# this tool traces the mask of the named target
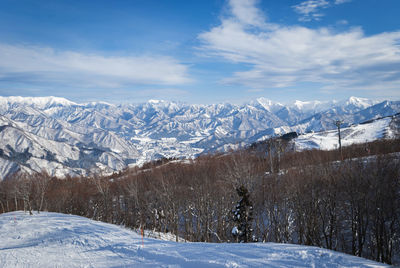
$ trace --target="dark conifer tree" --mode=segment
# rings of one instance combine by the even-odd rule
[[[252,236],[253,228],[252,230],[253,212],[253,206],[250,200],[250,194],[245,186],[241,185],[240,187],[236,188],[237,194],[239,195],[240,199],[237,203],[235,207],[232,211],[233,215],[233,220],[235,224],[232,230],[232,235],[235,237],[236,241],[241,243],[254,242],[255,240]]]

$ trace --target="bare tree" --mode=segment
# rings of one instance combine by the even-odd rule
[[[38,213],[43,210],[43,209],[45,198],[51,178],[47,173],[48,172],[43,171],[43,172],[32,175],[32,180],[33,186],[35,190],[36,202],[36,208],[38,212]]]
[[[33,215],[32,210],[31,202],[32,196],[32,188],[33,182],[32,184],[32,179],[29,174],[25,174],[19,173],[15,179],[14,177],[16,184],[16,189],[15,187],[16,193],[16,198],[17,196],[23,200],[23,207],[24,211],[28,211],[30,215]]]

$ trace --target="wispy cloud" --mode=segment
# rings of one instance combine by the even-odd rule
[[[224,83],[240,84],[255,88],[286,87],[305,82],[319,83],[329,90],[350,88],[368,90],[379,89],[383,91],[400,87],[400,31],[382,33],[366,37],[361,28],[354,28],[345,32],[336,32],[326,28],[313,29],[299,26],[286,26],[276,25],[267,29],[260,28],[256,31],[248,29],[239,20],[235,19],[236,14],[232,13],[232,18],[224,18],[220,25],[198,36],[202,43],[203,52],[208,55],[220,57],[231,62],[246,64],[250,66],[248,70],[234,73],[231,77],[223,79]],[[229,5],[235,5],[234,0]]]
[[[353,1],[351,0],[334,0],[334,2],[332,2],[328,0],[307,0],[293,6],[293,9],[299,14],[300,14],[299,20],[301,21],[305,21],[320,20],[324,15],[324,13],[322,13],[322,10],[330,7],[333,5],[339,5],[348,2]]]
[[[338,25],[347,25],[348,23],[348,21],[346,20],[340,20],[336,22]]]
[[[92,87],[115,88],[139,84],[162,85],[178,85],[188,83],[190,79],[187,74],[188,70],[187,66],[170,57],[160,56],[147,56],[131,57],[109,56],[94,54],[86,54],[78,52],[68,51],[59,51],[46,47],[27,46],[2,44],[0,42],[0,81],[12,81],[22,83],[34,83],[43,84],[43,83],[68,85],[72,86],[77,85],[81,87]]]
[[[322,9],[328,8],[330,4],[328,1],[324,0],[309,0],[305,1],[300,3],[300,4],[293,6],[294,10],[301,15],[300,19],[298,20],[304,21],[319,20],[323,15],[324,14],[319,11]]]
[[[345,3],[353,1],[351,0],[335,0],[335,4],[342,4]]]

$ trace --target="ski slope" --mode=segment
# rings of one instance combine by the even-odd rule
[[[345,146],[367,142],[371,142],[375,140],[386,138],[391,138],[390,124],[392,120],[391,116],[381,119],[370,122],[370,123],[354,125],[346,128],[341,128],[341,133],[342,145]],[[297,150],[319,149],[326,150],[332,150],[338,148],[338,133],[336,129],[327,131],[303,134],[294,140],[295,144]]]
[[[27,213],[19,211],[8,213],[0,214],[0,267],[388,267],[385,265],[360,258],[320,248],[286,244],[264,243],[242,244],[179,243],[148,238],[143,239],[137,233],[122,227],[95,221],[83,217],[54,213],[44,212],[31,216]]]

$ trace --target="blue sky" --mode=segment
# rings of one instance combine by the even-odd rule
[[[153,99],[164,99],[193,103],[244,102],[260,97],[286,103],[296,100],[319,100],[342,99],[353,96],[375,99],[400,99],[400,0],[206,0],[202,1],[190,0],[174,1],[158,0],[106,1],[29,1],[0,0],[0,96],[60,96],[77,102],[94,101],[105,101],[115,103],[131,102],[135,103]]]

